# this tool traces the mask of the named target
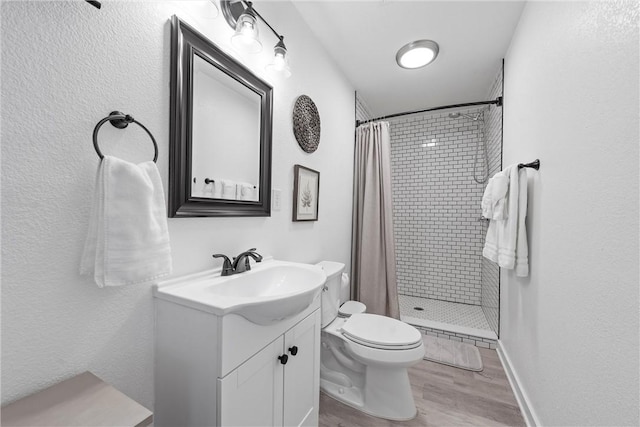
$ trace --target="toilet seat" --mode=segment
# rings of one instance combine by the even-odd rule
[[[412,344],[402,345],[388,345],[373,343],[362,340],[349,336],[345,334],[344,338],[356,344],[357,344],[374,349],[383,350],[410,350],[419,347],[423,343],[419,342],[416,342]]]
[[[399,320],[383,316],[372,314],[363,313],[352,315],[342,326],[341,330],[344,337],[358,344],[373,348],[391,350],[401,350],[417,348],[422,344],[422,334],[415,328]]]
[[[351,300],[345,302],[339,307],[338,312],[339,316],[344,317],[349,317],[355,314],[365,313],[366,309],[366,305],[360,302]]]

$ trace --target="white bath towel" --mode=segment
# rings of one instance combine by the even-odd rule
[[[171,258],[164,193],[159,173],[154,162],[146,162],[137,165],[106,155],[99,165],[88,233],[81,262],[80,274],[94,274],[94,280],[99,287],[146,283],[170,274],[171,270]]]
[[[504,170],[495,174],[488,182],[483,195],[481,204],[482,214],[483,217],[489,219],[500,220],[507,219],[508,213],[506,199],[509,183],[509,177]]]
[[[234,200],[237,199],[237,187],[235,182],[228,180],[221,180],[221,186],[222,190],[221,197],[223,199],[230,199]]]
[[[527,173],[526,168],[519,169],[516,163],[504,169],[509,178],[509,186],[506,199],[508,214],[507,219],[490,221],[483,251],[483,256],[497,263],[500,267],[508,269],[516,269],[516,276],[524,277],[528,275],[528,252],[525,221],[527,208]]]
[[[516,276],[521,277],[527,277],[529,272],[528,262],[528,245],[525,220],[526,220],[528,197],[528,188],[527,167],[520,169],[519,174],[518,217],[518,231],[516,247],[516,255],[515,264]]]
[[[203,197],[212,197],[215,187],[213,182],[208,183],[208,184],[203,181],[201,193]]]
[[[219,199],[223,198],[222,197],[223,187],[223,182],[220,180],[216,180],[211,184],[213,188],[212,194],[212,198]]]
[[[254,201],[258,201],[257,194],[257,190],[255,186],[248,183],[238,183],[238,200]]]

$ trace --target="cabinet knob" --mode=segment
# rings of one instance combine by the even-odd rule
[[[297,346],[293,346],[288,349],[292,356],[296,356],[298,352],[298,348]]]
[[[288,361],[288,355],[284,354],[285,355],[278,356],[278,360],[279,359],[281,364],[285,365]]]

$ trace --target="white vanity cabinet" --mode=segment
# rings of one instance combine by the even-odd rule
[[[154,425],[160,426],[318,426],[320,343],[321,316],[319,295],[305,310],[296,315],[270,325],[258,325],[237,314],[219,316],[192,306],[183,305],[167,299],[156,293],[156,325],[155,408]],[[281,363],[286,355],[286,363]]]
[[[281,336],[223,378],[218,379],[219,411],[219,425],[224,426],[316,426],[318,422],[319,378],[319,353],[320,311],[316,311],[294,326]]]

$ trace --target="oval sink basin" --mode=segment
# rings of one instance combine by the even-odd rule
[[[207,277],[199,277],[156,288],[156,296],[196,308],[205,310],[220,316],[232,313],[237,314],[256,324],[267,325],[282,321],[303,311],[315,300],[326,280],[326,275],[320,267],[306,264],[272,260],[253,265],[250,271],[224,277],[211,275]]]

